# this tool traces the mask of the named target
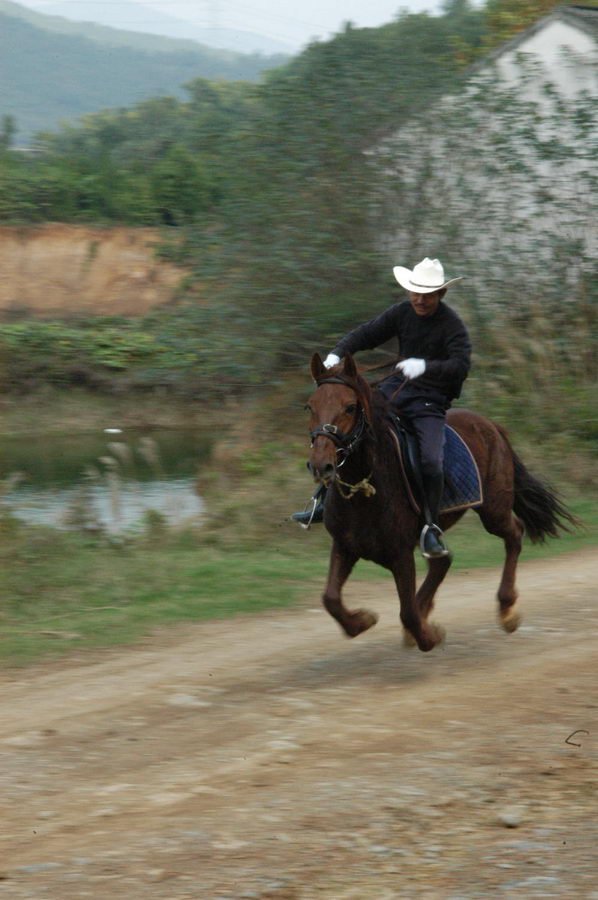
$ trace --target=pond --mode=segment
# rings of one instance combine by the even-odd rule
[[[210,441],[207,435],[190,430],[169,429],[145,431],[133,429],[107,429],[88,433],[31,434],[25,437],[0,437],[0,480],[3,486],[0,500],[14,515],[28,522],[63,527],[72,526],[119,532],[138,524],[150,510],[160,513],[171,524],[201,520],[203,504],[195,489],[198,469],[210,453]]]

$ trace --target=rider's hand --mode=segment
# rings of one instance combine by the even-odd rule
[[[416,358],[409,358],[398,363],[395,368],[400,370],[407,379],[414,379],[420,377],[425,372],[426,366],[425,360]]]
[[[340,362],[340,358],[336,354],[330,353],[325,359],[323,364],[326,369],[330,368],[336,365]]]

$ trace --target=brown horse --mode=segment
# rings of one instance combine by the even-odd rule
[[[358,559],[365,558],[392,571],[400,599],[400,616],[408,643],[414,640],[422,651],[429,651],[443,639],[443,629],[428,621],[436,592],[451,565],[451,557],[429,559],[427,576],[416,593],[414,551],[424,521],[410,505],[389,423],[389,403],[361,377],[350,355],[334,368],[325,369],[318,353],[313,356],[310,370],[318,387],[308,401],[312,445],[308,466],[316,482],[328,487],[323,521],[333,539],[327,583],[322,602],[350,638],[375,625],[378,616],[366,609],[348,610],[342,602],[342,588]],[[487,532],[503,538],[506,556],[497,596],[500,623],[507,633],[516,630],[520,622],[516,604],[515,572],[525,530],[532,542],[541,542],[578,523],[572,514],[560,503],[552,489],[531,475],[512,449],[504,428],[463,408],[449,411],[447,420],[465,441],[476,460],[483,488],[483,502],[476,510]],[[449,528],[466,512],[462,510],[442,515],[440,525],[444,531]]]

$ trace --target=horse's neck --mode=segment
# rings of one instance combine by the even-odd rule
[[[369,444],[364,442],[357,450],[353,452],[339,468],[341,473],[345,473],[340,477],[350,476],[352,480],[357,480],[363,478],[371,472],[372,468],[372,456]]]
[[[375,469],[380,469],[381,461],[378,457],[379,442],[368,435],[359,446],[347,459],[341,468],[341,472],[351,476],[351,480],[359,480],[373,473]]]
[[[355,474],[364,477],[370,473],[384,480],[390,471],[394,471],[396,464],[396,459],[394,447],[386,422],[383,420],[375,422],[371,433],[364,441],[355,455]]]

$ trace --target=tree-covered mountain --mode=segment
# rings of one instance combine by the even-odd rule
[[[36,20],[53,19],[35,13],[25,16],[14,14],[24,8],[5,0],[0,0],[0,116],[11,116],[17,123],[16,144],[27,144],[36,132],[51,129],[89,113],[103,109],[130,106],[147,98],[166,95],[183,96],[183,85],[199,77],[217,80],[258,80],[262,72],[284,62],[285,57],[264,57],[258,54],[246,55],[204,47],[191,41],[186,42],[146,35],[139,35],[91,25],[77,26],[95,32],[95,39],[74,33],[70,34],[33,24]]]
[[[96,23],[118,29],[156,35],[164,35],[179,39],[190,39],[209,46],[229,49],[237,52],[290,53],[294,49],[289,44],[263,34],[216,26],[203,26],[164,12],[154,6],[145,5],[137,0],[119,0],[118,4],[107,4],[101,0],[78,0],[77,4],[68,0],[58,0],[44,6],[44,13],[82,22]],[[187,8],[192,20],[203,13],[203,18],[210,18],[210,11],[200,5],[199,9]]]

